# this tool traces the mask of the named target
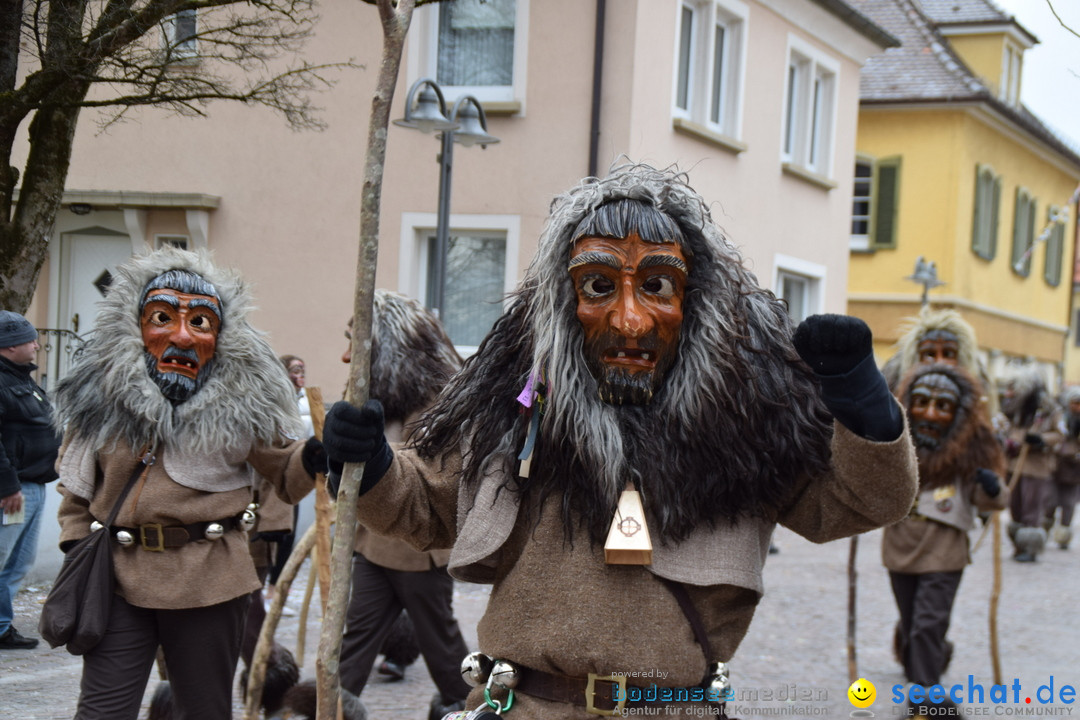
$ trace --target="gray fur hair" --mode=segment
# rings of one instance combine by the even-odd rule
[[[302,430],[294,390],[264,335],[250,326],[245,318],[251,308],[249,292],[236,273],[214,266],[208,253],[166,248],[130,259],[116,269],[114,282],[100,304],[95,328],[71,373],[57,385],[56,425],[75,439],[88,440],[94,450],[111,447],[121,438],[133,448],[164,445],[201,453],[258,441],[272,443],[283,436],[298,437]],[[175,407],[162,393],[147,372],[140,322],[140,305],[147,285],[163,274],[178,270],[196,274],[214,288],[222,306],[223,319],[209,376],[193,396]]]

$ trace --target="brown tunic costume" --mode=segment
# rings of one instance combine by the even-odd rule
[[[133,605],[160,610],[211,606],[251,592],[260,587],[244,531],[232,530],[218,540],[197,540],[163,552],[149,552],[136,545],[125,547],[115,543],[113,553],[119,594]],[[169,476],[166,465],[167,447],[158,452],[156,461],[132,489],[114,524],[120,527],[137,527],[144,524],[181,525],[223,519],[240,515],[252,498],[250,486],[219,492],[206,492],[179,485]],[[64,488],[64,479],[77,470],[60,455],[62,502],[60,508],[61,542],[86,537],[93,519],[104,521],[139,460],[121,441],[113,452],[97,454],[96,463],[101,475],[91,503]],[[290,504],[300,501],[313,487],[313,479],[304,471],[301,460],[302,440],[278,447],[254,446],[239,462],[247,463],[276,487],[281,498]]]
[[[485,478],[474,498],[460,497],[452,480],[459,458],[447,458],[445,467],[423,461],[411,450],[398,451],[388,474],[358,502],[361,520],[373,530],[409,540],[418,548],[453,547],[450,569],[457,578],[493,584],[487,612],[478,627],[480,650],[489,655],[561,675],[663,672],[665,677],[642,676],[638,684],[685,687],[700,683],[707,661],[730,659],[744,636],[763,591],[761,574],[774,524],[749,518],[735,527],[718,526],[715,531],[702,530],[674,548],[655,547],[652,567],[605,565],[602,547],[592,546],[583,531],[567,544],[557,499],[550,501],[537,518],[525,518],[509,492],[495,493],[503,478],[492,474]],[[834,465],[830,473],[807,482],[780,518],[780,524],[818,543],[873,529],[898,519],[908,511],[914,491],[915,458],[905,432],[898,440],[886,443],[867,442],[836,423],[833,443]],[[707,629],[716,658],[705,658],[674,596],[653,574],[683,582]],[[520,719],[539,716],[590,717],[581,707],[562,706],[519,693],[513,706]],[[478,689],[470,698],[470,706],[483,701]]]

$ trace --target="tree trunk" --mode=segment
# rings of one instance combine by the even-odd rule
[[[360,239],[354,307],[351,369],[346,394],[346,401],[359,406],[368,400],[369,388],[372,306],[378,250],[380,202],[391,104],[399,72],[402,51],[414,8],[414,0],[384,0],[379,0],[378,7],[383,28],[384,44],[380,70],[372,103],[361,203]],[[316,669],[318,700],[316,720],[333,720],[337,713],[340,690],[339,669],[340,653],[351,574],[351,562],[356,526],[356,504],[364,464],[345,465],[338,496],[336,527],[331,559],[332,567],[329,602],[323,624]]]
[[[30,148],[18,201],[15,205],[12,219],[0,218],[0,307],[24,313],[29,306],[46,256],[63,195],[80,108],[77,104],[86,96],[87,86],[73,88],[67,93],[73,104],[62,106],[39,109],[30,125]]]

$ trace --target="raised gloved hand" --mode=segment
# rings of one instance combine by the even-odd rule
[[[980,468],[976,470],[975,478],[976,482],[980,485],[988,497],[994,498],[1001,492],[1001,482],[999,476],[994,472],[984,468]]]
[[[322,442],[315,437],[311,437],[306,442],[301,453],[301,461],[306,472],[313,478],[319,473],[326,473],[328,470],[328,458]]]
[[[863,360],[872,353],[872,334],[865,322],[858,318],[835,314],[821,314],[807,317],[798,327],[793,337],[793,343],[798,353],[817,375],[842,375],[852,370]]]
[[[359,494],[369,491],[387,471],[393,460],[393,452],[384,436],[384,415],[381,403],[375,399],[370,399],[359,409],[344,401],[336,402],[327,413],[323,431],[323,444],[329,459],[328,484],[332,495],[336,495],[344,463],[365,463]]]
[[[884,377],[875,364],[872,349],[872,334],[866,323],[855,317],[833,314],[808,316],[797,328],[792,339],[795,349],[814,372],[821,384],[822,399],[837,421],[859,436],[873,441],[892,441],[898,438],[903,430],[903,421],[899,407],[890,392]]]
[[[1024,439],[1024,443],[1031,446],[1032,450],[1039,450],[1045,448],[1045,443],[1041,435],[1037,433],[1030,432],[1025,434]]]

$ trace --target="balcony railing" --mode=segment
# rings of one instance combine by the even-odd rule
[[[45,390],[51,392],[55,386],[69,371],[81,352],[85,339],[70,330],[62,329],[38,328],[38,340],[40,347],[34,362],[39,367],[35,373],[35,381]]]

